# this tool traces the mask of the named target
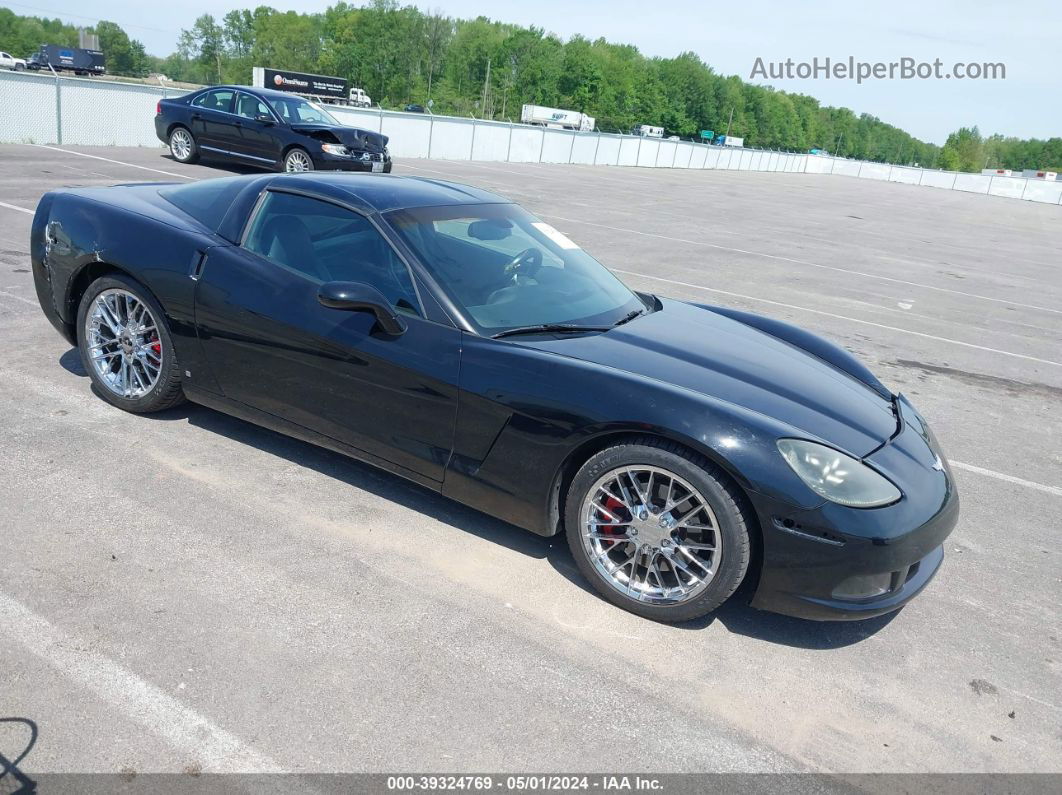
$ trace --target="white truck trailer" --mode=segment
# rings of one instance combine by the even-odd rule
[[[595,124],[595,119],[581,112],[547,107],[530,104],[523,104],[521,112],[521,122],[556,129],[562,129],[582,131],[593,131]]]
[[[664,128],[656,126],[642,124],[637,126],[632,129],[631,134],[637,136],[657,138],[663,138],[664,134]]]

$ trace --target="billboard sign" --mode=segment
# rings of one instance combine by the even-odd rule
[[[269,68],[255,67],[253,71],[254,86],[300,94],[334,98],[347,98],[348,81],[339,77],[310,74]]]

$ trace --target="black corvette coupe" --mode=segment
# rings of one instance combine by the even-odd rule
[[[80,353],[98,394],[124,410],[151,413],[188,399],[361,459],[544,536],[564,532],[580,570],[609,601],[661,622],[691,619],[714,610],[747,579],[754,607],[816,619],[864,618],[895,610],[923,589],[941,565],[944,541],[956,522],[959,502],[948,466],[926,422],[904,397],[890,393],[861,363],[840,348],[786,323],[727,308],[696,305],[632,291],[564,234],[499,196],[446,181],[376,175],[287,174],[226,178],[181,185],[131,185],[51,191],[40,200],[32,227],[32,265],[39,301],[49,320]]]
[[[290,93],[242,86],[215,86],[183,96],[159,101],[156,108],[155,127],[158,138],[167,144],[173,157],[181,163],[194,163],[201,157],[290,172],[333,170],[391,172],[392,163],[387,147],[388,138],[376,132],[342,125],[322,107]]]

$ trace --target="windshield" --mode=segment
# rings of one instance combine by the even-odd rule
[[[492,334],[512,328],[543,324],[611,325],[646,305],[612,273],[557,230],[512,204],[483,204],[401,210],[389,213],[386,217],[442,287],[481,333]]]
[[[300,97],[294,96],[278,99],[272,99],[271,104],[278,115],[286,122],[290,124],[307,123],[322,123],[339,126],[339,122],[322,108]]]

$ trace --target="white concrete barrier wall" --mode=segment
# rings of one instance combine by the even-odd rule
[[[389,137],[389,148],[395,157],[459,160],[564,163],[661,168],[710,169],[818,174],[871,179],[1056,204],[1062,203],[1062,183],[931,170],[822,156],[714,146],[697,142],[664,140],[609,133],[563,131],[503,122],[338,106],[328,108],[342,123],[381,132]],[[27,143],[114,146],[159,146],[153,124],[155,104],[164,96],[178,96],[185,92],[147,85],[4,71],[0,75],[0,143]]]
[[[1021,178],[994,176],[996,177],[990,177],[990,183],[988,191],[990,195],[1000,196],[1010,198],[1022,198],[1028,180]]]
[[[571,163],[587,165],[594,165],[597,152],[598,136],[594,135],[575,135],[573,139],[573,146],[571,152]]]
[[[1058,182],[1053,182],[1030,180],[1026,180],[1026,186],[1023,197],[1025,200],[1055,204],[1062,202],[1062,183]]]
[[[957,174],[952,172],[923,170],[921,174],[920,185],[947,189],[952,189],[956,180]]]
[[[864,163],[859,176],[866,179],[889,180],[891,173],[891,166],[887,164],[873,163]]]
[[[918,185],[922,170],[916,168],[897,166],[893,166],[889,178],[890,181],[905,184],[911,184]]]
[[[539,162],[542,146],[543,135],[540,129],[523,126],[518,126],[513,129],[509,160],[515,162]]]
[[[953,185],[953,190],[956,190],[987,194],[993,177],[979,174],[960,173],[956,175]]]
[[[615,165],[619,163],[620,151],[622,140],[620,137],[608,135],[598,136],[598,144],[595,164],[600,165]]]

